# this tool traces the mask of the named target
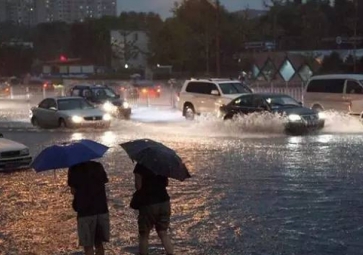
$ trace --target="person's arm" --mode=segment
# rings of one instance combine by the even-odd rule
[[[74,169],[70,168],[68,171],[68,178],[67,183],[70,188],[71,195],[72,194],[74,195],[76,191],[75,186],[76,186],[75,183],[75,177],[72,170]]]
[[[135,188],[136,190],[140,190],[142,187],[142,176],[139,174],[136,173],[134,174],[135,178]]]

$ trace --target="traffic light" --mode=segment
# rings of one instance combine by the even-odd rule
[[[64,62],[67,61],[67,57],[64,55],[60,55],[60,61]]]

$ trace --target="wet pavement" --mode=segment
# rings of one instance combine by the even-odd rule
[[[6,137],[28,145],[34,155],[47,145],[73,139],[87,138],[96,140],[112,147],[103,161],[110,178],[108,190],[112,229],[112,240],[107,246],[109,254],[137,254],[137,242],[136,213],[128,207],[133,188],[132,163],[118,144],[131,139],[148,137],[162,142],[176,150],[189,166],[193,178],[183,182],[172,181],[169,190],[172,200],[172,214],[171,231],[176,248],[176,254],[236,255],[307,254],[363,254],[363,187],[363,154],[363,128],[360,122],[348,116],[330,114],[327,126],[321,133],[307,136],[285,136],[276,120],[268,124],[264,123],[265,118],[256,118],[235,123],[222,121],[211,118],[200,118],[193,122],[183,121],[177,111],[164,108],[139,108],[131,121],[114,123],[110,130],[44,130],[34,129],[21,118],[16,120],[16,128],[4,120],[0,125],[0,129]],[[75,214],[70,206],[72,198],[66,186],[66,171],[61,171],[37,174],[30,170],[0,175],[0,221],[2,225],[0,232],[0,254],[78,254]],[[164,254],[155,233],[152,233],[151,254]]]

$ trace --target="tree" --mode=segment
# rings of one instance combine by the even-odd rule
[[[324,57],[322,65],[320,72],[325,73],[338,73],[342,72],[343,62],[343,61],[340,56],[339,53],[335,52],[333,52],[328,56]]]
[[[134,31],[131,31],[121,30],[117,32],[120,34],[121,39],[119,40],[115,39],[111,41],[112,47],[113,57],[122,61],[124,65],[128,64],[132,59],[137,57],[139,53],[140,54],[146,54],[146,52],[143,52],[137,45],[138,38],[136,35],[138,34]]]
[[[43,23],[38,25],[34,30],[33,36],[33,40],[35,48],[35,54],[37,58],[46,61],[58,59],[60,54],[68,54],[69,52],[70,34],[69,25],[63,22],[54,22],[52,23]]]

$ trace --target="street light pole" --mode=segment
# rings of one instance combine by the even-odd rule
[[[216,67],[217,77],[221,76],[220,75],[220,1],[218,0],[216,0]]]
[[[218,78],[220,75],[220,2],[219,0],[215,0],[215,2],[210,0],[207,0],[208,3],[215,9],[216,17],[216,41],[215,39],[216,45],[216,71]]]
[[[356,70],[356,59],[357,41],[357,36],[358,18],[358,0],[355,0],[354,3],[355,10],[354,21],[354,37],[353,41],[354,45],[353,60],[354,61],[353,63],[354,67],[353,68],[355,74]]]

